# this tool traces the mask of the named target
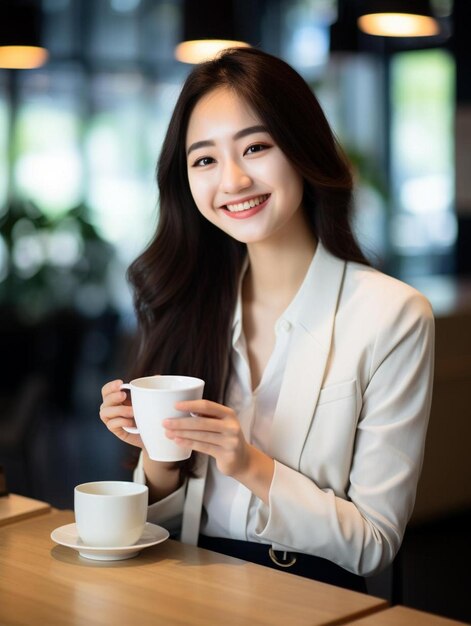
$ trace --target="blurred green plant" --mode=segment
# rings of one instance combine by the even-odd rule
[[[0,218],[0,306],[11,311],[24,321],[35,322],[58,310],[75,309],[86,315],[93,316],[102,313],[109,304],[109,293],[107,285],[107,275],[109,264],[113,256],[113,247],[99,235],[97,230],[89,220],[87,207],[82,204],[71,210],[66,215],[55,218],[47,217],[33,204],[27,201],[16,201],[11,203]]]

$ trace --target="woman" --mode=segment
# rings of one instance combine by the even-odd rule
[[[140,331],[140,351],[135,375],[186,374],[205,379],[205,399],[175,405],[195,416],[166,422],[166,436],[193,450],[194,469],[151,461],[143,449],[134,479],[147,482],[150,492],[149,521],[167,526],[185,541],[309,577],[360,590],[365,589],[363,576],[375,573],[394,560],[413,507],[430,407],[433,360],[433,320],[429,304],[416,290],[369,267],[352,234],[349,222],[352,193],[351,171],[314,95],[300,76],[283,61],[255,49],[233,49],[193,70],[182,89],[164,143],[158,167],[160,218],[155,238],[130,268]],[[141,438],[122,429],[133,424],[133,413],[117,380],[104,385],[100,416],[112,433],[132,445],[143,448]]]

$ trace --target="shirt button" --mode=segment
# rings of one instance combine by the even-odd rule
[[[281,328],[286,332],[289,332],[291,329],[291,323],[287,320],[282,320],[280,326],[281,324]]]

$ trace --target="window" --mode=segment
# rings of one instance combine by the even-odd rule
[[[453,121],[454,117],[454,63],[450,53],[440,49],[399,53],[393,59],[391,70],[392,124],[391,147],[392,195],[391,236],[392,247],[398,261],[398,271],[401,275],[410,276],[444,272],[451,269],[452,250],[456,236],[456,224],[453,210],[454,198]]]

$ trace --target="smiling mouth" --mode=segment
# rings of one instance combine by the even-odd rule
[[[267,200],[270,194],[265,194],[244,202],[225,205],[223,208],[233,213],[237,213],[249,210],[261,204]]]

